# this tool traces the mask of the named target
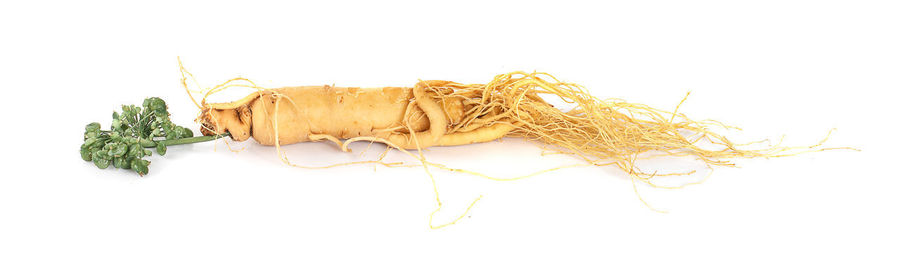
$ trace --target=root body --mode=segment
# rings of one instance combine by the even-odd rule
[[[783,147],[779,145],[756,149],[746,149],[709,129],[715,127],[729,127],[715,121],[695,121],[680,113],[667,111],[614,99],[602,100],[592,96],[577,84],[562,82],[546,73],[513,72],[496,76],[488,84],[463,84],[447,81],[420,81],[411,88],[400,87],[362,88],[319,86],[288,87],[273,89],[261,88],[244,79],[234,79],[205,92],[198,121],[203,125],[203,133],[209,135],[229,132],[235,140],[241,141],[252,137],[262,145],[282,145],[308,141],[329,140],[346,149],[340,140],[381,142],[402,149],[419,149],[435,146],[449,146],[484,142],[506,137],[520,137],[550,145],[560,152],[575,156],[592,165],[616,165],[633,176],[646,179],[659,174],[642,172],[633,165],[641,153],[656,152],[678,156],[692,156],[712,166],[732,166],[732,158],[774,157],[829,149],[820,147],[821,143],[811,147]],[[234,86],[254,87],[257,91],[238,101],[226,103],[206,103],[206,96]],[[563,111],[549,104],[544,97],[556,97],[576,107]],[[236,81],[246,81],[251,85],[238,85]]]

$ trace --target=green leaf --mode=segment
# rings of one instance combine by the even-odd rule
[[[181,138],[183,137],[184,133],[184,128],[180,126],[175,126],[174,131],[173,131],[176,138],[176,139]]]
[[[93,158],[93,162],[98,168],[102,169],[106,169],[109,165],[111,160],[107,159],[101,159],[95,158],[94,160]]]
[[[106,143],[108,144],[104,145],[104,149],[107,154],[110,158],[115,156],[116,154],[116,150],[119,145],[119,143],[113,142],[111,143]]]
[[[144,108],[152,111],[158,116],[169,116],[165,102],[161,99],[157,97],[152,97],[144,100],[143,104]]]
[[[100,149],[93,151],[91,156],[92,160],[104,159],[108,157],[108,152],[104,150],[98,150]]]
[[[113,166],[116,168],[123,168],[126,162],[124,157],[117,157],[113,159]]]
[[[114,157],[119,157],[123,156],[127,153],[128,147],[126,144],[122,143],[118,144],[117,144],[113,150],[111,152]]]
[[[97,132],[86,132],[84,136],[85,141],[86,140],[90,138],[98,138],[100,136],[100,132],[99,131]]]
[[[158,143],[156,147],[157,152],[162,156],[163,156],[166,154],[167,148],[164,144],[160,143]]]
[[[81,156],[84,161],[92,161],[92,157],[91,159],[92,153],[91,148],[84,145],[82,145],[80,151]]]
[[[128,157],[130,158],[125,158],[121,168],[124,169],[131,169],[131,162],[136,158],[134,158]]]
[[[101,125],[100,124],[96,122],[89,123],[91,124],[86,125],[85,130],[87,132],[99,132],[101,127]]]
[[[149,168],[148,170],[149,161],[144,160],[140,159],[133,159],[130,165],[132,169],[142,176],[148,173]]]
[[[85,146],[89,147],[94,144],[98,142],[99,140],[99,139],[92,137],[88,137],[90,138],[86,138],[86,139],[84,142],[83,147]]]
[[[133,144],[129,146],[129,150],[127,154],[127,156],[137,158],[143,157],[144,155],[144,149],[138,144]]]

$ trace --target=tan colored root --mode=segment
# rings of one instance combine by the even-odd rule
[[[517,127],[516,124],[504,122],[497,122],[496,124],[489,126],[485,126],[475,129],[463,132],[458,132],[441,137],[436,144],[442,146],[451,146],[487,142],[499,139],[505,136]]]
[[[439,103],[433,100],[431,95],[426,92],[426,88],[430,88],[434,85],[444,85],[450,82],[446,81],[420,81],[414,86],[413,91],[415,107],[416,105],[428,119],[429,125],[428,130],[416,133],[413,127],[407,126],[405,131],[397,131],[388,135],[386,140],[399,147],[404,149],[425,148],[440,144],[449,127],[449,118],[456,117],[447,114],[456,110],[455,108],[449,109],[451,102],[443,99],[443,94],[432,89],[431,93],[442,99]],[[407,117],[411,114],[415,114],[415,110],[412,106],[412,101],[407,109]],[[406,118],[405,124],[409,123],[409,117]]]
[[[308,134],[311,140],[327,139],[349,152],[348,144],[358,141],[380,142],[418,160],[431,179],[438,208],[430,215],[429,224],[434,229],[457,223],[469,210],[451,223],[436,226],[430,223],[433,216],[442,206],[436,184],[428,168],[433,167],[455,172],[461,172],[497,180],[513,180],[572,166],[599,166],[614,165],[636,179],[656,188],[675,189],[700,183],[707,179],[715,166],[734,166],[733,160],[739,158],[780,157],[827,150],[852,148],[829,148],[823,147],[831,132],[820,142],[811,146],[790,147],[782,146],[780,142],[769,147],[745,148],[763,141],[742,144],[733,142],[711,128],[739,129],[713,120],[693,120],[678,112],[686,97],[671,112],[617,99],[598,99],[576,84],[563,82],[546,73],[520,71],[496,76],[487,84],[463,84],[447,81],[420,81],[413,88],[414,101],[410,102],[401,125],[381,130],[379,136],[356,137],[341,142],[337,137]],[[567,154],[582,160],[585,164],[562,166],[515,178],[499,178],[430,162],[425,159],[421,149],[437,145],[442,146],[461,145],[495,140],[506,136],[519,137],[553,146],[552,154]],[[277,154],[284,163],[300,168],[321,168],[357,164],[380,164],[388,167],[411,166],[401,162],[383,163],[384,153],[376,160],[344,163],[321,167],[301,166],[291,163],[281,149],[278,131],[279,102],[286,98],[293,106],[294,110],[300,110],[291,99],[272,90],[260,87],[248,79],[236,78],[201,92],[189,90],[185,79],[194,77],[182,68],[182,82],[189,93],[204,93],[200,104],[191,96],[192,101],[200,108],[232,109],[240,107],[265,94],[276,97],[271,121]],[[650,179],[659,176],[689,175],[695,172],[645,172],[635,166],[636,160],[652,158],[652,154],[687,157],[693,157],[704,162],[710,172],[700,181],[672,187],[656,185]],[[258,91],[238,101],[221,104],[206,103],[207,96],[232,87],[250,87]],[[545,101],[544,96],[556,97],[576,106],[564,112]],[[421,119],[421,115],[427,117],[429,125],[425,131],[416,131],[410,125],[411,118]],[[641,201],[653,210],[640,196],[635,185],[635,192]],[[418,156],[406,150],[418,149]]]
[[[436,142],[446,133],[448,121],[445,111],[441,106],[426,95],[425,90],[426,83],[420,82],[414,86],[413,91],[418,107],[425,113],[429,120],[430,127],[427,133],[429,140],[417,141],[418,142],[425,142],[429,144],[421,145],[423,147],[427,147]],[[411,127],[409,132],[412,132]]]
[[[333,136],[324,134],[312,134],[308,136],[310,140],[311,141],[328,140],[334,143],[345,152],[352,152],[350,149],[345,146],[344,142],[342,142],[337,138]]]
[[[389,140],[400,148],[411,149],[414,142],[427,147],[433,145],[456,145],[494,140],[508,134],[538,140],[567,149],[567,154],[576,156],[591,164],[604,160],[613,160],[622,169],[631,174],[645,179],[650,177],[633,168],[632,156],[655,151],[675,156],[694,156],[711,165],[724,166],[734,166],[730,159],[737,158],[772,157],[789,156],[805,152],[827,150],[835,148],[821,148],[821,143],[810,147],[784,147],[779,144],[768,148],[752,150],[740,149],[741,144],[733,143],[723,136],[708,130],[712,126],[734,128],[712,120],[694,121],[676,112],[684,100],[679,103],[674,113],[638,104],[633,104],[614,99],[600,100],[588,94],[578,85],[560,82],[548,74],[515,72],[498,76],[488,84],[465,85],[446,81],[434,81],[420,82],[416,87],[416,103],[433,125],[428,131],[414,134],[425,139],[411,140],[413,135],[399,127],[389,131],[393,132]],[[466,117],[458,123],[448,126],[450,131],[442,131],[448,123],[441,105],[431,101],[424,86],[438,97],[465,97]],[[568,102],[578,104],[574,110],[564,112],[549,105],[541,98],[541,94],[557,96]],[[248,80],[237,78],[209,90],[204,97],[204,105],[207,96],[230,87],[257,87]],[[258,96],[251,95],[239,101],[216,107],[229,108],[251,100]],[[709,149],[697,145],[700,140],[725,147],[720,149]],[[511,130],[496,123],[508,120],[517,126]],[[434,93],[434,89],[449,88],[451,93]],[[231,84],[238,81],[247,81],[252,85]],[[682,131],[692,132],[690,136],[681,135]],[[430,139],[438,139],[436,143],[425,143]],[[260,92],[271,91],[260,88]]]

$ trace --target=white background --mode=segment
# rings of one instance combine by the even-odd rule
[[[0,186],[0,275],[108,275],[491,274],[601,274],[626,275],[811,274],[898,275],[898,213],[896,96],[900,89],[900,9],[891,1],[780,1],[717,2],[631,1],[626,4],[555,1],[335,2],[262,3],[257,1],[164,2],[78,1],[3,3],[0,7],[0,75],[4,84],[3,180]],[[627,175],[613,168],[569,168],[510,183],[432,170],[446,207],[434,217],[436,224],[453,219],[479,194],[484,197],[460,223],[440,230],[428,229],[428,215],[436,206],[431,184],[421,168],[388,168],[365,165],[319,170],[298,169],[281,164],[272,148],[248,142],[231,145],[244,151],[232,154],[223,143],[171,147],[166,157],[153,156],[148,177],[116,169],[99,170],[78,157],[83,125],[96,120],[108,127],[111,111],[156,95],[168,101],[175,122],[194,128],[197,111],[180,86],[175,57],[179,56],[205,87],[241,75],[268,87],[331,84],[342,86],[411,86],[419,79],[442,79],[481,84],[497,74],[515,70],[541,70],[586,86],[598,98],[614,97],[671,110],[688,90],[693,92],[680,110],[695,119],[713,118],[745,128],[729,135],[737,142],[785,136],[788,145],[814,145],[830,128],[838,128],[827,145],[856,147],[863,151],[833,151],[769,160],[738,160],[740,168],[718,168],[706,183],[679,190],[660,190],[639,183],[636,190],[652,207],[670,212],[658,214],[640,202]],[[541,156],[538,147],[508,138],[504,142],[428,150],[429,160],[500,176],[514,176],[577,161],[569,157]],[[341,152],[324,142],[286,146],[290,159],[299,164],[322,165],[373,158],[383,147],[373,146],[365,157]],[[689,159],[662,163],[667,169],[697,166]],[[360,153],[367,146],[363,143],[352,146]]]

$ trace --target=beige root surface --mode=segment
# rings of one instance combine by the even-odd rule
[[[488,84],[462,84],[446,81],[421,81],[412,88],[389,87],[381,88],[357,88],[314,86],[262,89],[238,101],[227,103],[202,103],[203,111],[199,119],[207,134],[220,134],[230,130],[236,141],[245,140],[250,132],[255,140],[264,145],[282,145],[321,139],[330,136],[336,139],[371,138],[354,140],[386,140],[398,148],[413,149],[435,146],[461,145],[494,140],[503,137],[521,137],[557,147],[560,151],[577,157],[591,164],[614,164],[631,173],[641,175],[634,167],[635,156],[650,152],[660,152],[677,156],[693,156],[710,165],[732,167],[734,158],[775,157],[795,154],[812,150],[825,150],[820,143],[812,146],[798,147],[773,146],[748,150],[711,130],[715,128],[732,128],[712,120],[696,121],[676,111],[667,111],[614,99],[602,100],[592,96],[576,84],[561,82],[548,74],[514,72],[497,76]],[[557,97],[576,106],[572,110],[562,111],[543,100],[546,96]]]
[[[703,161],[710,168],[717,166],[734,166],[733,159],[740,158],[779,157],[808,152],[835,149],[822,147],[825,140],[812,146],[792,147],[737,144],[712,130],[734,128],[712,120],[695,121],[675,110],[668,111],[615,99],[598,99],[577,84],[563,82],[546,73],[513,72],[496,76],[487,84],[464,84],[448,81],[420,81],[411,88],[388,87],[382,88],[346,88],[323,86],[292,87],[275,89],[262,88],[245,79],[234,79],[206,91],[200,104],[195,102],[203,111],[198,119],[207,135],[230,132],[236,141],[246,140],[250,135],[261,144],[276,146],[282,159],[291,164],[280,150],[281,145],[306,141],[329,140],[348,152],[347,144],[356,141],[369,141],[383,143],[419,160],[425,168],[429,166],[493,178],[480,173],[457,169],[426,161],[420,150],[418,156],[404,149],[421,149],[433,146],[461,145],[489,141],[505,137],[518,137],[548,145],[557,152],[577,157],[587,165],[615,165],[633,177],[659,188],[681,188],[654,185],[650,179],[656,176],[690,174],[694,172],[674,173],[642,172],[634,163],[647,153],[660,153],[664,155],[690,157]],[[208,95],[236,86],[256,88],[255,92],[241,100],[228,103],[206,103]],[[552,96],[575,106],[570,110],[561,110],[546,102]],[[383,155],[377,160],[354,163],[378,163],[389,167],[403,164],[382,162]],[[435,188],[439,209],[441,204]]]

